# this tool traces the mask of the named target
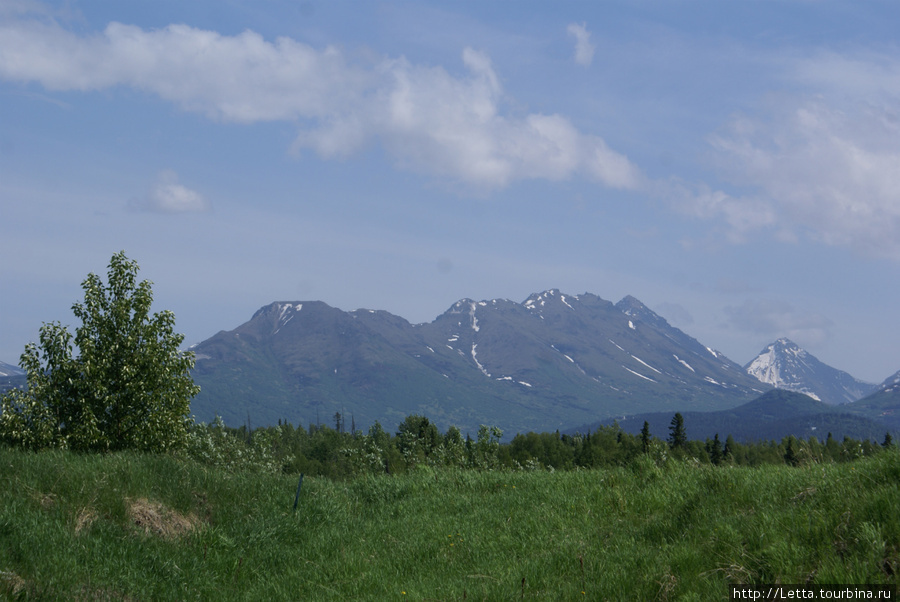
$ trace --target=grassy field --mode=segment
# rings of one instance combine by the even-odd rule
[[[0,448],[0,595],[13,599],[160,600],[724,600],[732,583],[898,583],[900,572],[900,453],[895,449],[851,463],[803,466],[719,467],[672,461],[660,468],[644,457],[626,468],[565,472],[525,472],[419,469],[402,476],[361,477],[347,482],[305,478],[296,514],[292,510],[298,477],[228,472],[173,457],[134,454],[80,455],[63,452],[25,453]]]

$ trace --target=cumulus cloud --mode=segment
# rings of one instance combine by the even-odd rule
[[[162,213],[181,213],[204,212],[210,210],[210,203],[203,195],[180,184],[177,173],[170,170],[164,170],[159,174],[155,183],[147,195],[141,198],[132,200],[128,205],[132,210]]]
[[[736,115],[723,129],[709,138],[716,164],[732,182],[751,192],[752,198],[736,199],[720,192],[696,196],[691,209],[703,217],[715,213],[729,221],[737,233],[775,225],[785,237],[808,237],[830,245],[846,246],[871,255],[900,259],[900,82],[900,57],[868,56],[853,58],[829,54],[795,61],[789,71],[794,81],[809,87],[804,94],[773,98],[759,113]]]
[[[595,50],[594,46],[590,41],[591,34],[588,31],[585,23],[580,24],[572,23],[567,28],[567,33],[575,39],[575,52],[574,59],[579,65],[588,66],[592,63]]]
[[[729,319],[731,326],[739,330],[766,337],[773,340],[780,337],[786,337],[803,346],[813,347],[820,345],[830,338],[833,322],[823,315],[796,309],[787,302],[769,299],[746,300],[741,306],[725,306],[724,310]]]
[[[124,85],[155,94],[187,110],[203,113],[211,118],[246,123],[279,120],[295,121],[300,129],[294,149],[311,149],[325,158],[349,156],[374,140],[382,143],[401,167],[460,180],[480,188],[493,189],[529,178],[562,179],[582,174],[612,188],[633,189],[642,184],[642,174],[626,156],[613,150],[598,136],[580,133],[565,116],[538,114],[514,116],[503,113],[503,90],[488,55],[467,47],[461,55],[466,74],[455,76],[443,68],[415,65],[403,58],[386,58],[364,66],[351,64],[337,47],[318,49],[286,37],[270,42],[251,30],[232,37],[179,24],[152,31],[112,22],[102,33],[83,37],[54,25],[27,19],[0,25],[0,79],[39,83],[51,90],[98,90]]]
[[[776,225],[778,216],[771,203],[765,198],[750,196],[734,196],[721,190],[714,190],[702,183],[692,187],[677,183],[675,184],[657,184],[656,188],[660,191],[661,196],[667,197],[677,209],[687,214],[704,219],[720,221],[724,226],[724,236],[732,243],[746,243],[748,233],[761,228]]]

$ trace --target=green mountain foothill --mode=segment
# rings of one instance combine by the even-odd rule
[[[709,412],[682,412],[688,438],[704,440],[719,435],[722,439],[729,435],[738,441],[750,442],[781,439],[791,436],[801,439],[815,438],[825,441],[829,436],[841,441],[845,436],[854,439],[881,441],[887,432],[897,433],[899,425],[879,418],[876,412],[868,410],[874,402],[865,400],[840,406],[832,406],[797,392],[775,389],[748,403],[732,409]],[[667,433],[673,412],[653,412],[627,416],[582,426],[571,431],[585,432],[616,422],[625,433],[638,434],[646,421],[652,434],[662,437]],[[900,399],[894,399],[897,405]]]

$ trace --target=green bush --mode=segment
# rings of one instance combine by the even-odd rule
[[[125,449],[160,451],[181,448],[186,444],[190,421],[188,416],[190,399],[199,391],[190,374],[194,361],[192,352],[178,351],[184,336],[173,332],[174,316],[169,310],[151,315],[152,294],[150,281],[137,282],[138,266],[121,252],[113,256],[109,264],[108,285],[91,272],[81,285],[85,293],[84,302],[73,305],[73,313],[83,322],[73,336],[58,322],[45,323],[40,330],[40,345],[29,343],[19,362],[27,374],[27,389],[10,391],[0,402],[0,440],[12,445],[32,449],[55,447],[86,451],[111,451]],[[73,356],[73,342],[79,353]]]

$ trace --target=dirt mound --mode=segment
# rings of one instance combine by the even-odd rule
[[[82,509],[76,519],[75,526],[75,533],[78,534],[88,530],[97,518],[97,513],[91,508],[87,507]]]
[[[157,535],[166,538],[176,538],[189,533],[198,526],[199,520],[192,514],[186,516],[159,503],[145,498],[128,501],[129,516],[134,525],[144,530],[145,533]]]

